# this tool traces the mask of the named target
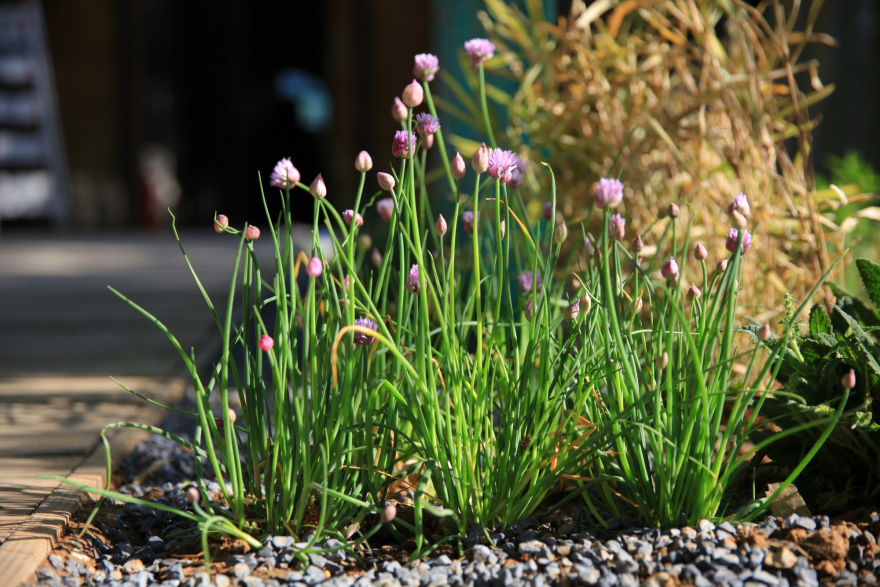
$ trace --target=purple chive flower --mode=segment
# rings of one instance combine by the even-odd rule
[[[420,292],[420,282],[419,269],[417,264],[413,264],[411,268],[407,280],[407,289],[412,293],[418,295]]]
[[[380,216],[384,221],[389,222],[391,221],[392,216],[394,209],[394,200],[391,198],[385,198],[380,200],[376,204],[376,208]]]
[[[289,158],[283,158],[276,164],[270,177],[270,186],[282,189],[288,189],[294,187],[296,183],[300,181],[300,173],[292,164]]]
[[[415,55],[413,72],[415,77],[423,81],[432,82],[439,69],[439,62],[438,57],[432,54],[424,53]]]
[[[392,147],[392,156],[409,159],[415,150],[416,138],[415,134],[408,131],[397,131],[395,134]]]
[[[473,234],[474,224],[479,224],[479,212],[477,212],[476,217],[476,223],[475,220],[475,214],[471,211],[465,211],[463,214],[463,222],[464,230],[469,234]]]
[[[731,217],[736,210],[746,218],[750,218],[750,206],[746,194],[740,192],[735,195],[733,200],[729,206],[728,211]]]
[[[528,164],[523,161],[522,159],[515,155],[514,156],[516,166],[511,171],[511,178],[508,184],[508,189],[519,190],[522,186],[524,169],[528,167]]]
[[[731,228],[728,234],[726,245],[727,250],[731,252],[735,252],[739,235],[737,228]],[[752,236],[750,232],[746,230],[744,233],[742,243],[742,254],[745,254],[751,246]]]
[[[359,331],[354,331],[354,344],[365,346],[375,342],[375,337]],[[374,320],[367,318],[357,318],[354,322],[355,326],[360,326],[375,331],[377,330],[377,324]]]
[[[670,280],[677,280],[680,275],[678,265],[673,257],[669,257],[669,258],[664,264],[661,268],[661,273],[664,278]]]
[[[428,113],[420,113],[415,116],[416,124],[416,129],[419,135],[424,138],[425,137],[434,134],[440,127],[438,119]]]
[[[601,209],[610,208],[616,208],[622,201],[624,186],[618,179],[601,178],[598,183],[594,197],[594,202],[597,208]]]
[[[524,270],[518,274],[517,279],[521,290],[525,293],[531,292],[534,283],[537,292],[542,290],[542,280],[540,275],[535,276],[531,270]]]
[[[509,182],[512,178],[512,171],[516,166],[517,156],[511,151],[505,151],[497,148],[490,151],[487,170],[490,176],[494,179],[499,180],[503,183]]]
[[[609,229],[611,238],[618,240],[623,239],[625,234],[625,220],[619,214],[615,214],[610,218]]]
[[[470,60],[472,67],[477,67],[493,56],[495,49],[495,45],[490,41],[486,39],[477,39],[468,40],[464,45],[465,50],[467,55]]]

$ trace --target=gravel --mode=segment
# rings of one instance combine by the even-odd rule
[[[641,528],[641,522],[628,517],[610,521],[610,530],[578,526],[569,516],[531,518],[506,528],[495,528],[491,544],[481,529],[472,530],[465,541],[466,556],[455,560],[448,551],[403,566],[393,556],[404,559],[406,553],[380,548],[356,550],[364,565],[343,551],[308,554],[309,565],[302,565],[293,557],[296,549],[306,546],[287,536],[268,537],[262,550],[229,555],[214,562],[212,575],[205,571],[199,537],[172,538],[168,535],[194,526],[193,522],[150,508],[119,503],[116,527],[94,523],[112,547],[92,533],[81,539],[69,535],[34,576],[31,586],[51,587],[86,586],[95,587],[283,587],[424,587],[566,587],[583,585],[605,587],[678,587],[682,585],[744,587],[800,587],[876,585],[880,568],[880,516],[874,511],[865,523],[832,522],[826,516],[771,518],[756,526],[739,526],[702,520],[690,528],[683,519],[680,527],[664,530]],[[184,453],[176,444],[158,436],[140,445],[119,469],[129,482],[121,491],[185,509],[184,491],[196,474],[192,455]],[[192,424],[178,418],[163,425],[181,436]],[[316,549],[340,547],[339,541],[332,539],[316,544]],[[149,469],[151,486],[146,486],[138,476]],[[220,485],[208,480],[208,490],[219,495]]]

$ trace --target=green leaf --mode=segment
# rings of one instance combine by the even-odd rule
[[[819,333],[832,334],[832,327],[831,320],[824,308],[821,304],[815,304],[810,312],[809,327],[811,336],[815,338]]]
[[[871,301],[875,306],[880,307],[880,265],[868,259],[862,258],[858,258],[856,263],[861,279]]]
[[[836,297],[840,298],[843,297],[852,297],[852,294],[832,282],[826,282],[825,286],[826,285]]]

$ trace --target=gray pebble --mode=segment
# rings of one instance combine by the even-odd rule
[[[233,567],[233,574],[239,579],[243,579],[251,573],[251,569],[249,565],[243,562],[237,562]]]

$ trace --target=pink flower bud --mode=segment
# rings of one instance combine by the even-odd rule
[[[533,298],[529,298],[525,304],[523,309],[525,317],[527,320],[531,321],[534,313],[534,303]]]
[[[380,521],[383,525],[391,522],[396,518],[397,510],[395,504],[388,504],[383,510],[380,516]]]
[[[221,233],[225,232],[225,228],[229,226],[229,221],[227,216],[221,214],[216,216],[214,223],[214,229],[217,233]]]
[[[542,288],[542,279],[540,275],[535,275],[531,270],[524,270],[518,274],[517,278],[520,288],[523,293],[531,293],[534,284],[535,291],[540,292]]]
[[[469,234],[473,234],[474,224],[479,224],[479,212],[476,212],[476,217],[472,211],[465,211],[463,214],[463,222],[464,230]]]
[[[543,207],[543,216],[545,220],[549,222],[552,218],[553,213],[552,206],[552,202],[546,202]]]
[[[661,268],[661,273],[664,278],[668,280],[676,281],[680,275],[678,265],[673,257],[669,257],[669,258],[664,264]]]
[[[727,250],[734,253],[736,250],[739,234],[737,228],[731,228],[728,234],[726,245]],[[745,254],[749,249],[751,245],[752,239],[751,233],[746,230],[743,235],[742,246],[742,254]]]
[[[578,317],[580,300],[576,298],[570,305],[566,307],[565,312],[565,319],[569,321],[574,321]]]
[[[768,340],[771,335],[771,330],[769,324],[765,324],[758,330],[757,335],[758,339],[763,342]]]
[[[406,86],[401,96],[403,104],[410,108],[416,108],[424,101],[424,91],[421,85],[414,79],[410,84]]]
[[[625,220],[618,214],[614,214],[611,218],[609,224],[609,234],[611,238],[618,240],[624,239],[625,233]]]
[[[732,217],[735,211],[739,212],[744,218],[749,218],[751,214],[750,207],[747,196],[741,192],[736,194],[736,195],[729,206],[728,211]]]
[[[317,277],[321,275],[323,271],[323,264],[322,260],[318,257],[312,257],[308,262],[306,267],[308,275],[311,277]]]
[[[428,135],[423,138],[420,144],[421,149],[424,151],[430,150],[434,143],[434,134]]]
[[[595,248],[590,241],[589,237],[585,237],[582,247],[582,250],[585,256],[589,258],[594,256],[596,252]]]
[[[678,206],[674,203],[670,203],[668,210],[668,215],[672,218],[674,219],[679,217],[680,215],[680,210]]]
[[[438,215],[438,217],[435,223],[435,231],[438,236],[442,239],[447,231],[447,223],[442,215]]]
[[[403,122],[407,121],[408,117],[408,110],[405,104],[397,97],[395,97],[392,107],[391,112],[392,117],[395,121],[399,122]]]
[[[274,347],[274,340],[270,336],[266,335],[262,335],[258,341],[257,346],[262,351],[267,351]]]
[[[853,389],[856,384],[856,375],[853,369],[851,369],[841,378],[841,384],[844,389]]]
[[[394,211],[394,200],[391,198],[383,198],[376,203],[376,209],[382,219],[387,222],[390,222]],[[388,174],[379,174],[383,176]],[[392,184],[393,182],[393,178],[391,178]]]
[[[631,315],[634,316],[638,314],[642,311],[643,307],[643,301],[641,297],[638,297],[633,300],[631,307]]]
[[[260,237],[260,230],[256,226],[250,225],[246,228],[245,235],[245,239],[253,241]]]
[[[420,292],[420,283],[419,268],[417,264],[413,264],[411,268],[407,280],[407,289],[412,293],[418,295]]]
[[[717,271],[722,273],[727,270],[728,262],[727,258],[722,260],[717,263],[716,267]]]
[[[696,248],[695,246],[694,256],[698,261],[702,261],[706,259],[708,255],[706,248],[700,243],[697,243]]]
[[[362,216],[349,209],[343,212],[343,219],[347,225],[351,226],[353,219],[357,228],[363,225],[363,220]]]
[[[655,359],[655,365],[658,370],[665,370],[669,363],[669,357],[668,353],[664,351],[660,356],[655,356],[654,361]]]
[[[371,260],[376,267],[381,266],[383,258],[382,255],[378,249],[374,247],[371,254]]]
[[[476,173],[481,174],[487,171],[489,163],[489,151],[484,142],[474,155],[471,163],[472,167]]]
[[[624,189],[623,183],[616,179],[602,178],[598,182],[594,196],[594,204],[598,209],[615,208],[621,203]]]
[[[309,190],[312,196],[317,199],[323,199],[327,194],[327,189],[321,174],[319,174],[313,181],[310,186]]]
[[[456,153],[456,155],[451,163],[450,167],[450,171],[453,178],[457,180],[461,180],[464,176],[466,172],[466,168],[465,163],[460,153]]]
[[[389,191],[393,190],[396,184],[395,180],[393,176],[387,173],[379,172],[377,175],[377,181],[381,189],[385,191]]]
[[[368,152],[362,151],[356,156],[355,166],[356,170],[360,172],[365,173],[371,169],[373,165],[372,160]]]
[[[200,499],[200,493],[198,489],[194,486],[190,486],[186,491],[185,495],[187,503],[193,504],[197,503]]]
[[[686,294],[688,300],[693,300],[701,298],[701,291],[696,285],[692,284],[688,290]]]
[[[637,255],[641,253],[644,249],[644,244],[642,240],[640,235],[632,242],[631,247],[632,252]]]

